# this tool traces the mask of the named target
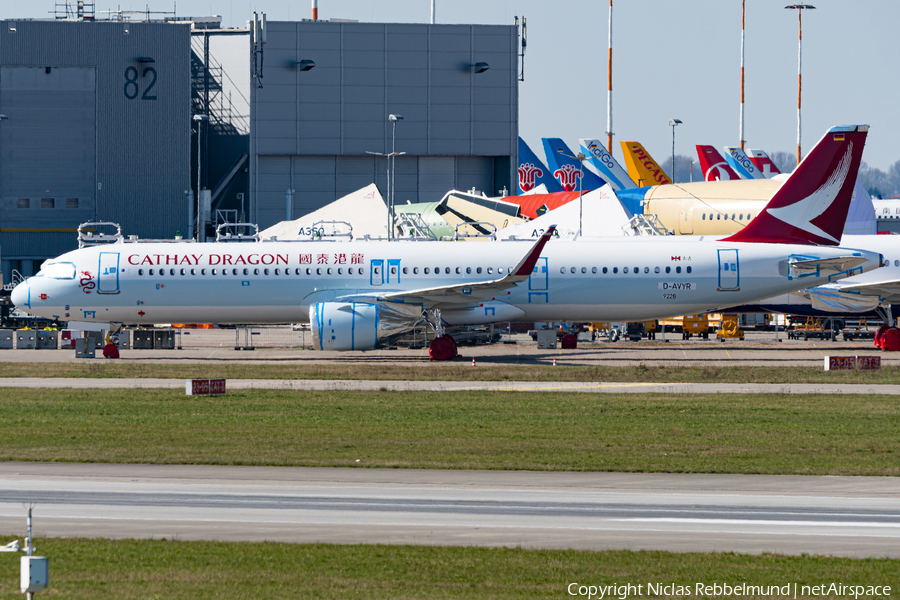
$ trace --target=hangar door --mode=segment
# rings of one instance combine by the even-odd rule
[[[95,68],[43,67],[18,67],[2,66],[0,70],[0,112],[10,117],[0,125],[0,153],[4,222],[24,220],[23,226],[51,226],[57,218],[71,226],[72,217],[66,219],[66,209],[88,209],[92,215],[94,202],[96,145]],[[22,209],[40,209],[41,225],[34,225],[34,214]]]

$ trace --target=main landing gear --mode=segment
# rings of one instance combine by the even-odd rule
[[[453,337],[445,333],[441,317],[440,309],[432,309],[425,312],[423,316],[426,323],[432,330],[435,336],[429,346],[429,356],[433,361],[452,360],[458,356],[457,345]]]

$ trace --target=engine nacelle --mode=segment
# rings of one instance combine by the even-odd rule
[[[377,342],[378,308],[374,304],[327,302],[310,305],[310,318],[314,349],[334,351],[375,349]]]
[[[313,347],[320,350],[346,351],[353,350],[368,350],[376,348],[380,342],[394,338],[412,330],[421,317],[422,311],[420,306],[403,304],[384,303],[321,302],[310,305],[310,320],[313,339]]]

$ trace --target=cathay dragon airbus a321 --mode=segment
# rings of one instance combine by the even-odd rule
[[[424,320],[435,327],[513,321],[635,321],[711,311],[816,286],[877,268],[883,260],[879,253],[838,247],[867,133],[867,126],[831,128],[753,222],[731,237],[623,237],[572,241],[552,240],[552,227],[536,242],[426,242],[398,241],[211,243],[118,243],[79,249],[45,262],[39,274],[14,288],[13,303],[32,314],[65,320],[137,324],[183,322],[244,323],[311,322],[315,347],[324,350],[366,350],[384,345]],[[441,344],[455,346],[448,337]]]

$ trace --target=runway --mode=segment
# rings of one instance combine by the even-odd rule
[[[57,463],[0,463],[0,532],[23,535],[25,505],[34,503],[35,535],[257,541],[512,546],[531,548],[622,549],[801,553],[864,557],[900,557],[900,478],[462,471],[73,464]]]

